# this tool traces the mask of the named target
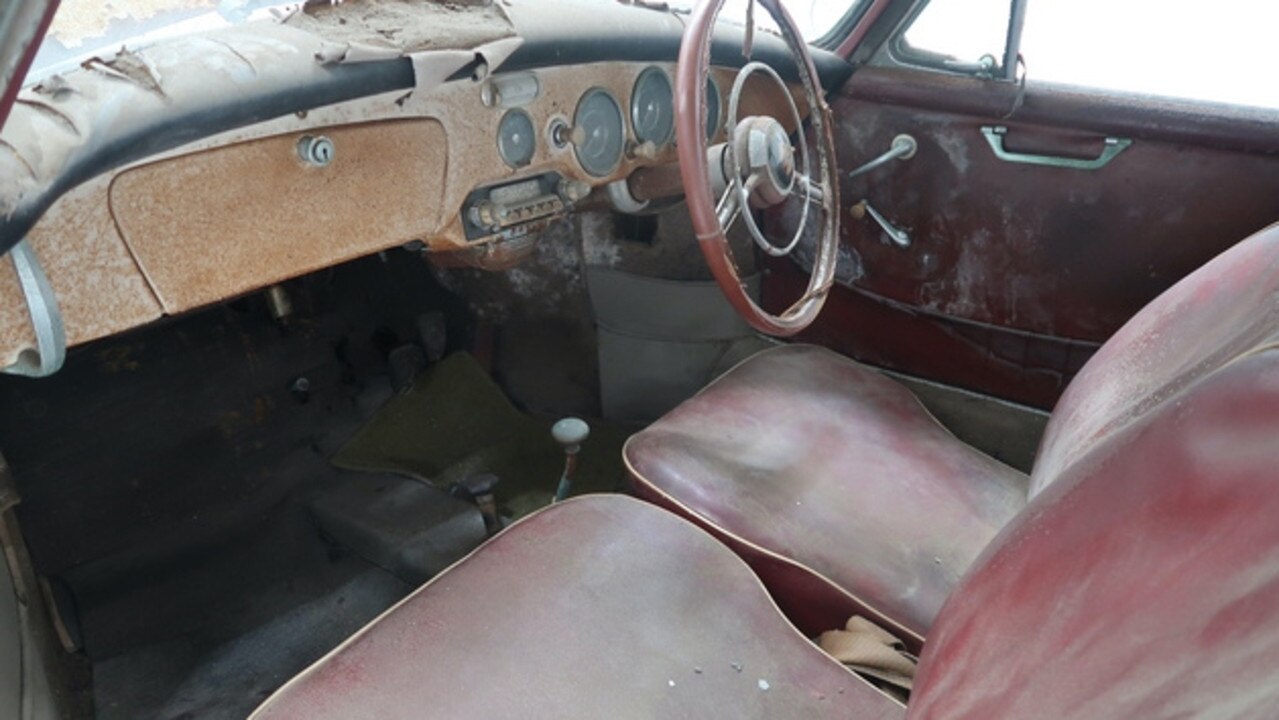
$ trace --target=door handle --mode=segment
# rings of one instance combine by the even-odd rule
[[[982,126],[981,130],[997,158],[1005,162],[1036,165],[1079,170],[1096,170],[1105,166],[1121,152],[1132,144],[1132,139],[1111,137],[1105,138],[1101,154],[1095,158],[1087,159],[1009,152],[1004,148],[1003,139],[1007,132],[1007,128],[1003,126]]]

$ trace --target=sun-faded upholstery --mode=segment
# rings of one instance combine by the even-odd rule
[[[791,346],[766,351],[747,361],[633,438],[624,452],[639,495],[703,524],[731,545],[752,564],[799,627],[812,632],[852,608],[923,636],[957,579],[996,532],[1034,495],[1050,485],[1095,445],[1233,360],[1279,341],[1279,226],[1271,226],[1233,247],[1150,303],[1099,350],[1068,388],[1050,419],[1030,481],[962,444],[934,422],[906,389],[873,371],[817,347]]]
[[[1272,225],[1225,252],[1156,298],[1120,329],[1091,359],[1071,383],[1056,406],[1045,433],[1032,474],[1031,496],[1041,491],[1093,445],[1217,369],[1256,349],[1279,342],[1279,225]]]
[[[256,711],[253,718],[343,719],[445,718],[453,720],[504,718],[609,719],[640,718],[790,718],[901,719],[904,708],[822,653],[786,621],[750,569],[724,545],[677,516],[626,496],[585,496],[557,504],[516,524],[413,594],[279,690]]]
[[[268,699],[254,718],[814,718],[938,720],[1098,720],[1210,718],[1267,720],[1279,716],[1279,371],[1279,347],[1265,347],[1240,357],[1093,444],[991,541],[944,605],[929,636],[908,709],[904,708],[821,654],[782,617],[750,570],[725,546],[673,514],[621,496],[590,496],[551,507],[510,529],[397,606]]]
[[[777,556],[793,559],[848,591],[864,607],[844,608],[870,612],[919,636],[925,632],[951,588],[978,553],[1025,502],[1026,477],[960,442],[939,424],[903,386],[874,371],[820,347],[793,345],[766,350],[741,364],[629,441],[624,456],[640,494],[700,521],[746,556],[771,586],[783,582],[788,613],[803,613],[828,601],[812,597],[790,602],[794,584],[805,580],[798,569],[779,581]],[[794,617],[801,627],[812,632],[807,617]]]
[[[1279,348],[1269,347],[1237,358],[1156,407],[1096,440],[999,535],[945,605],[928,639],[908,717],[920,720],[972,720],[1242,718],[1279,718]]]

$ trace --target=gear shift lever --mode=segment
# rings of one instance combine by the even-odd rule
[[[552,502],[558,502],[564,500],[570,491],[573,475],[576,469],[578,453],[581,445],[587,438],[590,432],[589,425],[581,419],[570,417],[557,421],[552,428],[552,438],[563,447],[565,454],[565,467]]]

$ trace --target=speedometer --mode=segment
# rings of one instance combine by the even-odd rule
[[[648,67],[638,76],[631,95],[631,118],[633,131],[637,140],[641,142],[651,142],[659,147],[669,141],[674,128],[674,119],[673,96],[670,80],[664,71],[657,67]]]
[[[592,176],[601,177],[610,174],[620,162],[625,142],[625,127],[622,112],[616,100],[603,88],[593,88],[585,93],[579,102],[575,113],[573,135],[577,159],[582,168]]]

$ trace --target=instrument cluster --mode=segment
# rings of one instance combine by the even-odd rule
[[[594,84],[575,96],[571,89],[543,88],[538,76],[530,73],[493,77],[485,90],[484,104],[505,109],[497,126],[496,153],[511,171],[526,171],[517,178],[474,189],[463,206],[462,225],[468,240],[474,241],[494,235],[509,238],[530,231],[571,210],[573,204],[588,195],[592,185],[616,176],[624,161],[635,163],[669,160],[675,139],[675,112],[672,77],[665,68],[650,64],[635,75],[632,83]],[[707,137],[712,138],[719,130],[722,99],[714,78],[708,77]],[[629,97],[618,98],[616,90],[629,86]],[[549,116],[549,122],[540,123],[534,118],[539,115]]]
[[[523,168],[531,162],[541,142],[557,148],[571,145],[577,165],[589,176],[599,178],[607,177],[617,169],[625,156],[650,159],[674,142],[675,113],[672,78],[664,68],[654,65],[643,69],[634,80],[624,113],[622,102],[606,87],[594,86],[582,93],[573,111],[570,125],[564,120],[553,121],[540,139],[533,120],[522,107],[513,107],[505,112],[499,125],[496,141],[500,157],[512,169]],[[714,78],[707,77],[708,110],[707,137],[712,137],[717,131],[721,116],[721,96]],[[516,91],[528,95],[530,85],[536,89],[536,83],[523,76],[513,91],[500,87],[493,92],[496,97],[505,97]]]

